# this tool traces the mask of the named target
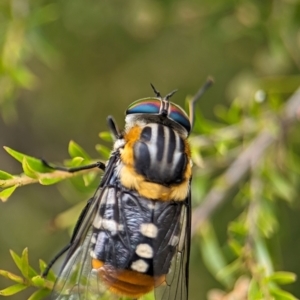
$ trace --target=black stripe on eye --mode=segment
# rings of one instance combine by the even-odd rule
[[[172,175],[173,176],[172,179],[176,182],[178,183],[182,181],[184,173],[184,171],[187,165],[187,158],[185,154],[182,154],[180,158],[174,167]]]
[[[141,142],[139,142],[134,146],[135,160],[135,167],[137,172],[145,176],[147,175],[146,172],[148,172],[150,170],[151,162],[149,150],[147,145]]]
[[[151,140],[152,134],[152,128],[150,127],[146,127],[142,130],[141,134],[140,139],[141,137],[141,140],[146,142]]]
[[[179,141],[180,141],[179,144],[179,150],[180,152],[184,152],[185,150],[185,145],[183,139],[180,138]]]
[[[176,139],[174,131],[170,128],[168,128],[169,132],[169,139],[168,148],[167,159],[167,163],[172,163],[175,149],[176,149]]]
[[[156,157],[158,161],[161,161],[163,157],[164,149],[165,139],[164,130],[164,126],[160,124],[158,126],[157,143],[156,141],[157,149],[157,153]]]

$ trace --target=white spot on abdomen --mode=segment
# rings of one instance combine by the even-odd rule
[[[140,231],[142,234],[143,235],[150,238],[156,238],[158,232],[158,228],[152,223],[143,223],[145,224],[141,224],[140,229]]]
[[[149,266],[148,263],[141,259],[140,259],[136,261],[134,261],[131,265],[131,269],[141,273],[145,273],[148,269]]]
[[[152,258],[153,256],[153,250],[151,246],[145,243],[143,244],[139,244],[136,249],[136,251],[135,251],[137,255],[143,258]]]

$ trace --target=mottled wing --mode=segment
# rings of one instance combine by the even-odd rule
[[[166,276],[166,280],[160,286],[156,287],[155,292],[155,300],[188,300],[188,287],[189,279],[188,281],[190,247],[191,217],[191,195],[189,195],[182,205],[180,214],[180,218],[175,226],[170,226],[171,234],[167,237],[165,242],[172,243],[171,241],[177,240],[176,250],[171,262],[171,266],[169,272]],[[161,268],[158,265],[157,268]]]

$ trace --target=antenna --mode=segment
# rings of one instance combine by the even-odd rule
[[[168,94],[164,97],[164,100],[169,100],[169,98],[173,96],[178,90],[179,89],[176,89],[174,90]]]
[[[150,84],[154,92],[158,98],[162,98],[160,92],[156,90],[153,84],[151,82]]]

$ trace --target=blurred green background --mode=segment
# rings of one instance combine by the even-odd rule
[[[288,94],[292,93],[300,82],[300,0],[259,1],[233,0],[167,0],[163,1],[149,0],[58,0],[54,1],[0,0],[0,110],[0,146],[5,145],[36,157],[42,157],[52,162],[59,162],[68,157],[67,146],[71,139],[83,146],[95,158],[99,157],[93,146],[99,142],[98,133],[106,129],[106,116],[112,114],[121,128],[124,123],[124,111],[130,103],[137,99],[153,95],[150,82],[164,95],[176,88],[180,91],[171,99],[184,107],[185,96],[194,94],[209,75],[214,76],[215,84],[197,106],[206,118],[214,120],[214,107],[221,103],[228,105],[234,98],[249,99],[262,84],[270,90]],[[16,270],[9,255],[9,248],[19,253],[28,245],[32,264],[37,265],[38,257],[48,261],[66,244],[69,238],[68,232],[55,230],[52,221],[58,213],[87,198],[60,185],[46,187],[31,185],[17,190],[9,201],[0,204],[0,269]],[[282,218],[289,221],[281,230],[282,253],[277,254],[281,268],[300,274],[299,203],[295,203],[292,210],[282,207]],[[191,266],[191,299],[206,299],[206,292],[213,287],[222,287],[204,267],[196,240],[192,245]],[[226,239],[226,223],[239,213],[229,203],[213,217],[218,237],[222,244]],[[14,174],[21,173],[21,166],[4,151],[0,149],[0,168]],[[300,298],[300,283],[291,285],[288,289]],[[26,291],[10,299],[25,299],[30,292]],[[0,289],[8,285],[10,281],[0,278]]]

